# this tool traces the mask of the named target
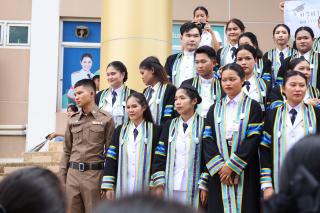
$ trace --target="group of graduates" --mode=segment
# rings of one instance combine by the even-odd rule
[[[111,200],[136,193],[146,193],[151,192],[157,196],[176,201],[195,208],[204,207],[210,212],[260,212],[260,194],[266,199],[279,191],[279,176],[282,163],[287,152],[301,137],[318,133],[320,114],[319,108],[320,68],[318,43],[311,28],[303,26],[296,30],[294,47],[289,47],[290,29],[283,23],[274,27],[273,34],[275,48],[263,54],[259,47],[257,38],[252,32],[245,32],[245,27],[241,20],[231,19],[226,26],[227,45],[217,50],[217,40],[212,30],[206,27],[208,12],[204,7],[197,7],[194,12],[194,20],[184,24],[180,27],[182,51],[168,57],[164,67],[156,57],[149,56],[141,62],[139,68],[142,79],[146,87],[141,94],[124,85],[129,76],[125,65],[119,61],[113,61],[107,66],[106,75],[109,88],[101,91],[96,95],[96,104],[102,109],[112,114],[115,125],[111,143],[106,149],[104,171],[101,187],[102,197]],[[198,46],[205,35],[209,40],[206,45]]]

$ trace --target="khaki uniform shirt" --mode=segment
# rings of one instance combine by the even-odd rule
[[[114,126],[113,117],[107,112],[95,107],[92,112],[86,115],[81,111],[75,114],[69,119],[65,135],[65,140],[62,159],[60,169],[61,175],[66,175],[68,168],[68,162],[89,163],[104,162],[104,152],[106,148],[110,146],[113,130],[114,132]]]

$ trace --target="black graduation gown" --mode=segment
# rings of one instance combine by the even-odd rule
[[[167,73],[169,79],[172,83],[172,72],[173,66],[177,57],[179,53],[175,53],[177,54],[170,55],[166,60],[165,65],[164,67]]]
[[[269,177],[269,175],[273,176],[273,167],[274,169],[273,160],[274,156],[273,155],[274,145],[273,141],[274,135],[274,131],[275,123],[279,121],[274,120],[276,119],[277,110],[280,108],[278,106],[277,108],[271,109],[267,114],[264,121],[263,134],[263,136],[259,147],[260,157],[260,162],[261,168],[264,168],[271,169],[271,174],[270,174],[266,176],[264,177]],[[305,104],[305,106],[311,107],[315,110],[316,120],[316,133],[318,134],[320,131],[320,110],[310,105]],[[272,183],[274,187],[274,179],[272,178]],[[266,139],[265,135],[269,135],[268,139]]]
[[[189,79],[188,79],[184,81],[183,81],[181,85],[185,84],[193,86],[193,82],[195,78],[191,78]],[[219,94],[221,98],[225,96],[225,92],[223,90],[221,86],[221,85],[220,83],[221,90],[221,94]],[[220,79],[215,79],[218,81],[220,81]],[[195,88],[198,89],[198,87]]]
[[[260,172],[259,163],[258,148],[261,135],[259,134],[255,134],[245,138],[235,154],[248,164],[243,170],[244,174],[244,180],[241,213],[260,213],[260,189],[259,176]],[[226,99],[222,99],[221,101],[214,104],[210,109],[205,120],[205,128],[210,127],[212,132],[212,138],[206,137],[204,132],[203,145],[203,157],[206,164],[216,156],[221,155],[216,142],[216,130],[214,125],[216,121],[215,122],[214,114],[215,106]],[[223,204],[220,178],[218,172],[209,178],[209,185],[208,212],[224,213],[224,209]],[[263,119],[260,104],[253,100],[252,99],[248,123],[251,124],[258,123],[262,123]]]
[[[114,187],[115,189],[116,187],[117,177],[118,171],[118,167],[119,147],[119,138],[123,125],[119,125],[114,131],[112,137],[112,141],[109,147],[108,148],[112,146],[115,147],[114,152],[116,155],[112,158],[107,156],[105,159],[104,175],[102,176],[110,176],[115,178]],[[153,124],[152,146],[152,152],[150,153],[154,153],[156,147],[161,133],[161,127]],[[151,160],[151,166],[150,173],[152,170],[152,157]]]
[[[279,77],[283,78],[286,72],[287,71],[288,71],[289,64],[292,59],[295,59],[291,56],[289,57],[287,57],[282,65],[280,66],[278,74]],[[319,74],[320,68],[320,63],[318,63],[317,71],[318,72],[317,76],[316,87],[318,89],[320,89],[320,72]],[[318,62],[320,61],[320,54],[318,54]]]
[[[173,108],[172,112],[170,113],[166,113],[171,111],[169,110],[165,112],[166,108],[169,109],[168,107],[171,105],[174,109],[174,104],[176,90],[177,90],[175,86],[169,83],[168,85],[167,83],[166,89],[164,94],[162,110],[161,114],[161,118],[160,125],[163,125],[166,121],[176,117],[177,115],[177,114]],[[143,91],[143,95],[147,89],[146,87]]]

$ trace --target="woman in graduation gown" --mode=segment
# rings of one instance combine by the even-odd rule
[[[310,66],[309,62],[305,59],[301,58],[296,58],[292,60],[289,63],[288,69],[302,72],[306,77],[308,81],[309,82],[310,78]],[[282,86],[278,85],[271,90],[271,91],[269,95],[269,102],[270,104],[269,109],[272,109],[279,106],[283,104],[286,98],[282,90]],[[315,108],[320,102],[319,97],[320,93],[318,89],[312,86],[308,83],[307,87],[307,91],[304,98],[304,102],[307,104],[312,104]]]
[[[126,66],[122,62],[118,61],[112,61],[107,67],[106,74],[108,86],[110,87],[97,93],[95,101],[98,106],[113,115],[114,121],[116,126],[120,125],[128,120],[128,117],[125,109],[127,97],[131,94],[135,92],[135,91],[128,88],[125,84],[128,78],[128,74]]]
[[[260,212],[259,201],[260,194],[259,173],[259,163],[258,150],[263,119],[260,105],[242,92],[242,86],[246,75],[240,65],[234,63],[229,64],[222,68],[221,84],[226,96],[211,107],[206,118],[203,136],[203,155],[206,167],[210,174],[209,185],[208,212],[225,213],[241,212],[252,213]]]
[[[266,52],[263,56],[263,74],[264,72],[263,78],[271,82],[272,86],[273,87],[278,84],[282,82],[283,79],[281,78],[278,79],[278,75],[279,69],[282,63],[284,63],[285,58],[289,57],[296,52],[296,50],[290,47],[288,44],[290,37],[290,29],[287,25],[283,24],[279,24],[274,27],[273,32],[273,39],[276,47]]]
[[[267,199],[275,192],[279,192],[279,177],[281,170],[281,165],[287,153],[294,144],[300,139],[307,135],[315,134],[319,132],[320,125],[319,124],[320,114],[319,110],[310,105],[308,105],[303,102],[307,89],[308,81],[304,74],[298,71],[291,71],[291,70],[286,73],[284,80],[283,91],[286,95],[287,99],[286,103],[276,108],[269,111],[265,119],[264,125],[263,136],[260,145],[261,175],[261,186],[264,193],[264,198]]]
[[[194,86],[198,91],[199,95],[201,96],[203,100],[201,104],[197,106],[197,111],[202,117],[206,117],[208,111],[210,107],[215,101],[220,99],[224,94],[221,88],[219,78],[215,72],[214,73],[214,68],[216,64],[216,54],[212,47],[207,46],[203,46],[198,48],[195,52],[195,63],[198,76],[184,81],[181,85],[186,84]]]
[[[320,62],[319,64],[320,55],[318,52],[314,52],[312,51],[312,47],[314,39],[314,35],[313,31],[310,27],[304,26],[302,26],[297,29],[295,33],[295,44],[296,48],[298,51],[296,53],[285,59],[284,63],[281,66],[279,70],[278,76],[283,79],[285,73],[288,69],[289,62],[295,58],[303,58],[307,60],[309,62],[310,66],[310,84],[314,87],[320,89],[320,74],[318,73],[320,70]]]
[[[257,54],[257,59],[254,68],[254,73],[257,77],[262,78],[263,76],[263,63],[262,56],[263,58],[263,53],[259,47],[258,41],[256,36],[254,33],[250,32],[245,32],[240,35],[238,43],[240,45],[238,46],[246,44],[253,46],[256,50]]]
[[[157,57],[151,56],[146,58],[141,62],[139,67],[143,82],[148,86],[143,92],[146,98],[152,114],[155,124],[160,125],[164,124],[167,120],[171,119],[175,116],[173,104],[174,104],[174,98],[176,90],[176,87],[169,82],[167,75],[164,69]]]
[[[101,187],[102,198],[106,198],[112,201],[115,197],[120,198],[127,195],[135,193],[147,193],[149,190],[152,156],[159,137],[160,137],[160,127],[154,124],[152,118],[151,113],[144,95],[140,93],[133,93],[128,98],[126,105],[126,109],[128,113],[129,121],[117,127],[114,132],[112,138],[112,143],[107,150],[105,164],[104,174]]]
[[[256,76],[254,72],[256,61],[257,63],[257,51],[253,46],[246,44],[239,46],[236,52],[236,63],[240,65],[245,73],[245,79],[243,88],[243,92],[251,98],[259,103],[263,112],[267,110],[268,105],[267,100],[267,98],[271,89],[271,84],[265,80]]]
[[[245,27],[242,21],[238,19],[234,18],[230,20],[229,20],[226,25],[226,33],[228,41],[228,44],[224,47],[218,50],[217,54],[218,56],[218,63],[220,67],[221,67],[229,63],[233,63],[235,58],[235,52],[238,47],[238,41],[240,34],[244,32],[245,31]]]
[[[161,136],[155,152],[155,156],[152,166],[152,185],[154,193],[158,196],[179,202],[185,205],[197,208],[200,202],[199,182],[201,173],[202,127],[203,129],[204,120],[196,111],[197,104],[201,103],[202,100],[197,91],[193,86],[187,85],[182,85],[177,91],[175,97],[175,105],[176,109],[179,114],[179,117],[166,122],[162,129]],[[205,204],[206,199],[204,195],[207,195],[205,190],[203,192],[201,201]],[[201,185],[203,190],[207,188],[204,180]]]

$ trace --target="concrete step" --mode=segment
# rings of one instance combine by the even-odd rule
[[[0,174],[2,174],[6,175],[10,173],[19,169],[30,167],[41,167],[46,168],[50,170],[55,173],[58,173],[59,171],[59,163],[57,162],[44,162],[40,163],[30,162],[23,162],[21,163],[0,163]]]
[[[27,152],[23,153],[23,158],[25,163],[32,162],[36,163],[49,162],[60,162],[62,154],[62,152]]]
[[[49,142],[49,150],[47,151],[52,152],[63,152],[63,146],[64,142]]]

